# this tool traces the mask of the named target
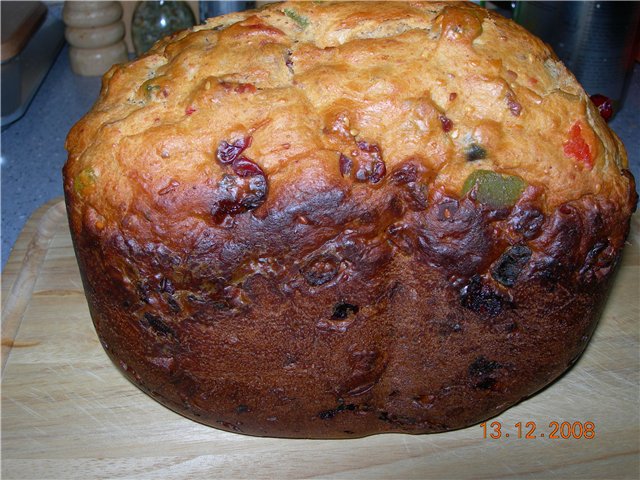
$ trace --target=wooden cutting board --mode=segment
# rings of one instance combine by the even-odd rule
[[[637,214],[611,297],[587,351],[571,371],[548,388],[492,420],[502,424],[502,438],[484,438],[481,425],[443,434],[419,435],[383,434],[355,440],[288,440],[251,437],[223,432],[192,422],[156,403],[122,377],[103,352],[91,323],[71,243],[63,204],[59,199],[41,208],[28,222],[3,273],[2,297],[2,478],[252,478],[419,478],[638,478],[640,474],[639,379],[640,375],[639,338],[640,223]],[[571,422],[574,434],[589,421],[595,426],[594,439],[551,437],[550,422]],[[521,421],[523,437],[529,430],[525,423],[536,422],[535,439],[518,438],[517,423]]]

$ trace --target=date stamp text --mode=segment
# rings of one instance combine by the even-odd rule
[[[555,439],[583,439],[590,440],[596,437],[596,431],[595,424],[589,421],[585,422],[581,422],[553,421],[546,425],[539,427],[536,422],[532,421],[524,422],[518,422],[511,426],[499,421],[485,422],[480,424],[485,439],[503,439],[507,438],[528,439],[544,438]]]

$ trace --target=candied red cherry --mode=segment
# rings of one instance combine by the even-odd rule
[[[584,165],[587,169],[591,170],[593,168],[594,162],[589,144],[585,140],[582,134],[581,122],[579,120],[570,128],[568,140],[563,145],[563,150],[566,156],[574,158],[578,162]]]
[[[603,119],[608,122],[613,115],[613,109],[612,100],[604,95],[599,94],[595,94],[590,97],[591,100],[598,109],[599,112]]]

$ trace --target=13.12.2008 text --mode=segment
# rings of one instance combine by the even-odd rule
[[[547,431],[541,431],[535,421],[522,422],[518,422],[514,424],[515,431],[506,431],[511,427],[498,421],[494,421],[490,423],[486,422],[479,424],[483,431],[483,438],[496,439],[508,438],[529,439],[543,438],[556,439],[585,439],[590,440],[596,437],[595,424],[592,422],[569,422],[565,421],[561,422],[555,421],[549,422]]]

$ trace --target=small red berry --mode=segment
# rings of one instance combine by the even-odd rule
[[[245,157],[239,157],[234,160],[232,164],[232,168],[235,174],[241,177],[261,176],[265,176],[263,171],[256,163],[249,159]]]
[[[595,94],[590,97],[591,100],[598,109],[599,112],[603,119],[608,122],[613,115],[613,109],[612,100],[604,95],[599,94]]]
[[[439,115],[439,119],[441,123],[442,128],[445,133],[450,132],[453,127],[453,123],[449,118],[444,115]]]
[[[252,142],[252,137],[249,136],[236,140],[232,143],[223,140],[218,147],[217,152],[217,158],[221,163],[226,164],[230,163],[240,156],[242,152],[250,146]]]

